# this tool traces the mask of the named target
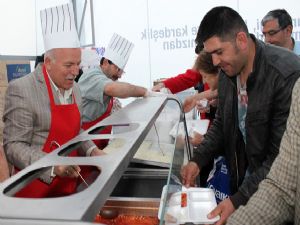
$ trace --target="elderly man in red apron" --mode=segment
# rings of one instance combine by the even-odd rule
[[[81,129],[81,97],[79,89],[74,80],[79,71],[79,66],[81,59],[81,53],[80,44],[74,24],[74,17],[72,5],[66,4],[41,11],[42,32],[44,37],[45,53],[44,64],[39,64],[34,72],[10,83],[7,90],[4,117],[5,126],[4,129],[4,147],[9,161],[15,166],[16,170],[20,170],[28,166],[59,146],[78,135]],[[17,193],[16,197],[55,197],[68,195],[74,193],[76,190],[78,174],[81,170],[79,166],[75,165],[69,165],[67,166],[54,166],[50,169]],[[69,156],[75,156],[79,155],[88,156],[101,155],[102,153],[91,141],[82,143],[79,149],[71,152]]]
[[[126,65],[134,45],[129,41],[118,34],[114,34],[108,46],[105,50],[103,57],[99,57],[100,65],[85,71],[80,78],[78,83],[80,88],[83,100],[83,129],[87,129],[109,116],[112,110],[114,97],[120,98],[157,96],[157,93],[150,91],[143,87],[134,85],[128,83],[117,81],[121,77],[124,72],[125,65]],[[107,145],[108,140],[99,139],[94,141],[99,148],[102,149]],[[111,134],[111,126],[108,126],[99,132],[102,134]],[[95,50],[93,54],[97,54]]]

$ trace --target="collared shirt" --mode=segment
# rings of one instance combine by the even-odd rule
[[[88,122],[93,121],[98,118],[106,112],[109,103],[112,96],[105,95],[104,90],[106,85],[112,82],[116,82],[118,81],[113,81],[105,75],[99,65],[98,67],[87,71],[87,72],[83,73],[78,83],[81,92],[83,104],[83,122]]]
[[[293,51],[294,53],[300,56],[300,41],[295,41]]]
[[[72,93],[73,89],[71,88],[67,90],[64,91],[64,94],[62,94],[58,87],[56,85],[51,78],[48,73],[47,71],[47,74],[51,83],[53,86],[55,90],[58,95],[60,102],[62,105],[69,104],[73,103],[72,102]]]
[[[244,143],[246,144],[246,128],[245,124],[247,112],[248,104],[248,99],[246,87],[246,82],[242,87],[240,80],[240,75],[235,79],[237,79],[238,101],[238,115],[239,127],[241,132],[243,136]]]

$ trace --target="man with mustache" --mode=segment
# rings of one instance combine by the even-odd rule
[[[231,196],[223,201],[209,214],[207,218],[213,218],[219,215],[220,219],[215,225],[225,224],[227,219],[240,205],[244,205],[257,189],[259,184],[266,176],[279,151],[279,147],[285,128],[291,102],[291,95],[293,87],[300,74],[300,61],[297,55],[288,50],[263,43],[250,34],[244,21],[238,13],[229,7],[222,6],[213,8],[206,14],[201,22],[196,39],[198,43],[204,43],[204,51],[211,54],[214,65],[220,67],[218,90],[218,108],[215,119],[201,143],[198,147],[193,158],[181,171],[183,182],[186,186],[194,185],[196,176],[200,173],[202,167],[206,165],[211,159],[220,155],[224,155],[229,167]]]
[[[80,44],[74,22],[73,6],[69,4],[41,10],[41,19],[45,50],[44,63],[40,63],[37,67],[35,71],[21,78],[10,82],[6,94],[3,120],[5,124],[3,138],[4,136],[4,148],[9,162],[14,166],[17,171],[22,169],[30,165],[52,151],[65,143],[79,134],[81,127],[81,109],[82,103],[79,88],[74,81],[75,78],[79,72],[79,66],[81,59],[81,53]],[[44,197],[55,197],[73,194],[76,190],[80,168],[78,165],[56,165],[41,174],[40,179],[35,180],[17,193],[16,196],[21,197],[31,197],[35,198]],[[90,141],[82,143],[79,149],[74,149],[69,156],[95,156],[104,154]],[[56,29],[51,29],[51,23],[55,23]]]

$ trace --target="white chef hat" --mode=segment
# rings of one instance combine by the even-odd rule
[[[132,50],[134,46],[135,45],[126,39],[115,33],[111,39],[109,44],[105,50],[103,57],[104,57],[110,60],[121,69],[123,70],[128,60]]]
[[[54,48],[76,48],[80,47],[80,43],[75,25],[74,15],[73,8],[72,4],[65,4],[54,7],[45,9],[40,11],[42,31],[44,40],[44,47],[46,51],[50,50]]]

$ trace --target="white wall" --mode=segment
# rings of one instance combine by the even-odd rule
[[[41,55],[43,52],[43,42],[41,30],[40,19],[40,10],[45,8],[52,7],[59,4],[64,4],[69,2],[69,0],[0,0],[0,26],[1,30],[0,39],[0,55],[21,55],[28,56]]]
[[[96,18],[95,21],[96,37],[96,45],[101,46],[105,46],[108,42],[113,32],[117,32],[135,43],[135,47],[126,67],[126,73],[121,80],[149,87],[151,87],[153,80],[158,78],[174,76],[185,71],[192,66],[195,58],[194,49],[194,39],[199,25],[203,16],[214,6],[225,5],[233,8],[240,13],[247,23],[250,32],[261,38],[261,29],[260,22],[263,16],[269,11],[276,8],[285,8],[297,22],[294,26],[294,31],[300,31],[300,5],[297,0],[276,0],[272,1],[250,0],[211,0],[207,1],[191,0],[130,0],[126,1],[122,0],[96,0],[94,5]],[[175,30],[177,34],[175,37],[169,34],[171,30]],[[300,40],[299,34],[295,39]],[[144,36],[148,32],[149,36]],[[171,46],[168,50],[167,46]]]
[[[214,6],[222,3],[222,0],[208,1],[201,5],[199,0],[133,0],[126,1],[118,0],[98,0],[93,2],[96,16],[95,22],[96,36],[96,44],[100,47],[105,46],[114,32],[121,34],[135,44],[132,54],[125,69],[126,73],[121,80],[150,87],[155,79],[172,76],[182,72],[191,67],[195,58],[194,47],[194,39],[202,17],[210,9]],[[237,0],[228,0],[227,5],[236,9],[237,4]]]
[[[125,69],[126,73],[121,80],[149,87],[151,87],[153,80],[158,78],[174,76],[185,71],[192,66],[195,57],[194,50],[194,40],[197,30],[202,18],[208,10],[215,6],[222,5],[230,6],[239,12],[246,21],[250,32],[255,33],[258,37],[261,33],[260,21],[263,16],[270,10],[277,8],[285,8],[295,20],[294,31],[300,32],[300,5],[297,0],[274,0],[270,1],[252,0],[184,0],[108,0],[94,0],[95,25],[96,43],[96,47],[105,47],[114,32],[118,33],[130,40],[135,44],[132,54]],[[70,1],[67,0],[0,0],[0,27],[2,28],[0,38],[0,54],[5,55],[40,55],[43,51],[43,47],[40,27],[39,12],[41,9]],[[152,36],[145,36],[146,33],[152,31]],[[83,0],[78,0],[78,5],[82,4]],[[86,35],[90,40],[90,32]],[[300,40],[299,34],[295,40]],[[176,35],[170,35],[174,31]]]

